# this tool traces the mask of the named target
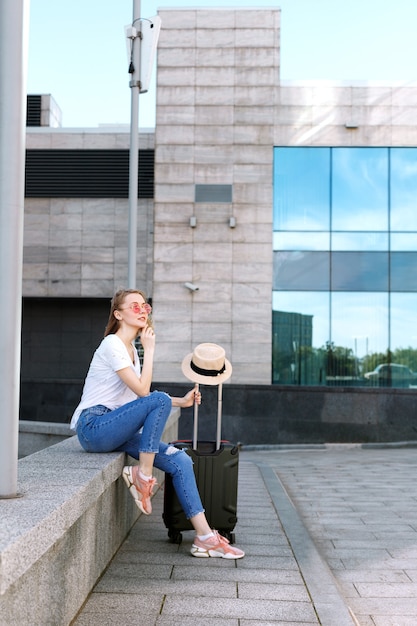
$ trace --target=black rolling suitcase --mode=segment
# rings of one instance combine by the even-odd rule
[[[197,484],[208,521],[211,527],[216,529],[233,544],[235,540],[233,531],[237,521],[237,496],[239,449],[237,445],[221,440],[222,392],[222,383],[218,387],[218,408],[216,441],[198,441],[198,405],[194,404],[194,431],[192,440],[171,442],[177,447],[185,449],[193,460]],[[181,543],[182,538],[181,531],[192,530],[192,525],[186,518],[175,492],[171,477],[168,473],[165,480],[163,521],[168,530],[168,535],[172,542]]]

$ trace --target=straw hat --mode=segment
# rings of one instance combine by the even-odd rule
[[[194,351],[186,356],[183,360],[182,365],[182,371],[187,378],[191,381],[205,385],[218,385],[230,378],[232,371],[231,363],[225,357],[225,351],[221,346],[211,343],[203,343],[195,347]]]

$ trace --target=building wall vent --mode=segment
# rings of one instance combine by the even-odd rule
[[[85,149],[81,150],[59,149],[34,149],[26,151],[26,168],[25,197],[112,198],[129,198],[129,150]],[[154,150],[139,150],[138,197],[143,199],[154,197]]]
[[[42,95],[28,95],[27,98],[26,127],[41,127],[41,107]]]

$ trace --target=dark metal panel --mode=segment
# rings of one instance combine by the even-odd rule
[[[70,150],[66,149],[48,150],[34,149],[26,151],[26,173],[25,196],[30,197],[127,198],[129,194],[129,150]],[[138,188],[138,198],[153,198],[154,186],[154,150],[140,150],[138,172],[139,177]]]
[[[41,126],[41,95],[28,95],[27,98],[26,127],[37,127]]]
[[[232,194],[233,188],[231,184],[195,184],[195,203],[232,203]]]

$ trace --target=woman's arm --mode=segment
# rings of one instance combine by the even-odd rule
[[[119,370],[117,373],[124,383],[135,393],[139,396],[147,396],[150,392],[150,385],[148,386],[143,384],[142,377],[138,378],[134,371],[129,367]],[[182,397],[171,397],[173,407],[187,408],[188,407],[193,406],[194,402],[201,405],[201,394],[195,387]]]
[[[130,366],[117,371],[117,373],[121,379],[138,397],[149,395],[152,381],[153,366],[155,343],[155,335],[153,330],[151,327],[147,327],[141,331],[141,341],[144,351],[140,378],[137,376],[135,372]]]
[[[143,380],[142,376],[138,377],[134,370],[130,366],[116,372],[125,385],[131,389],[137,396],[142,397],[148,395],[150,392],[150,384]]]

